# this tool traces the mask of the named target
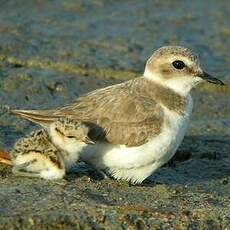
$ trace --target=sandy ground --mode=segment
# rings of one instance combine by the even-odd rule
[[[88,166],[82,163],[62,181],[46,181],[38,179],[18,178],[11,175],[11,167],[0,165],[0,229],[35,229],[64,229],[128,229],[220,229],[230,229],[230,124],[229,49],[230,45],[229,12],[229,0],[195,1],[149,1],[119,1],[106,0],[78,1],[61,0],[53,1],[19,1],[1,1],[0,14],[0,94],[1,104],[7,104],[16,108],[51,108],[71,102],[75,97],[91,90],[122,81],[141,75],[146,60],[156,48],[162,45],[178,44],[190,47],[200,54],[202,65],[206,71],[226,82],[226,86],[221,88],[206,84],[201,86],[192,93],[195,99],[194,112],[188,132],[181,146],[172,160],[141,185],[136,186],[110,179],[102,179]],[[17,139],[36,127],[31,123],[13,116],[0,115],[0,147],[9,150]]]

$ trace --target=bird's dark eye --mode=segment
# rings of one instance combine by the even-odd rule
[[[75,138],[75,136],[73,136],[69,135],[69,136],[66,137],[68,138]]]
[[[173,62],[172,61],[172,65],[177,69],[183,69],[185,67],[185,63],[183,61],[177,60]]]

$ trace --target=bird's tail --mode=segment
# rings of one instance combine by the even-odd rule
[[[11,114],[18,115],[23,118],[31,121],[40,125],[45,128],[49,127],[49,125],[57,120],[61,117],[63,116],[59,115],[52,115],[54,114],[50,111],[52,110],[45,111],[47,110],[17,110],[13,109],[8,112]]]
[[[7,105],[0,105],[0,115],[6,114],[10,114],[17,115],[25,119],[32,121],[32,122],[40,125],[45,128],[46,128],[53,122],[57,120],[63,116],[61,115],[54,115],[54,110],[21,110],[9,108],[11,107]]]

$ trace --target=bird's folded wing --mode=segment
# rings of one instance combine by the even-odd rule
[[[114,144],[133,146],[137,146],[146,143],[149,138],[159,133],[163,120],[163,112],[161,106],[153,99],[143,96],[139,93],[137,94],[131,87],[127,87],[127,83],[112,86],[94,91],[90,93],[80,97],[73,103],[64,107],[51,111],[21,111],[19,110],[16,112],[25,118],[45,126],[61,117],[69,117],[80,121],[89,122],[98,126],[101,131],[105,135],[96,135],[102,137],[102,140]]]
[[[55,111],[53,115],[62,115],[69,116],[77,120],[95,123],[106,134],[99,135],[106,141],[112,144],[116,144],[130,146],[137,146],[146,143],[148,139],[160,132],[163,121],[163,114],[162,107],[154,100],[150,98],[142,96],[139,92],[138,94],[131,88],[126,86],[127,83],[118,86],[113,86],[98,90],[95,91],[79,98],[72,104]]]

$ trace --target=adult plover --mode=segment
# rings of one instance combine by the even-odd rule
[[[173,156],[184,137],[192,110],[193,102],[189,92],[194,87],[200,82],[207,81],[216,84],[223,85],[223,82],[209,75],[201,69],[197,55],[188,49],[183,47],[175,46],[165,46],[154,52],[147,62],[143,76],[129,81],[93,91],[76,99],[73,103],[63,107],[52,110],[11,110],[12,113],[17,114],[27,119],[37,123],[48,129],[49,129],[56,120],[61,117],[69,117],[76,120],[90,123],[97,127],[97,131],[91,134],[92,139],[94,139],[94,133],[98,136],[98,132],[101,132],[100,138],[95,145],[89,145],[82,149],[77,145],[70,150],[84,161],[89,163],[98,169],[105,170],[117,179],[122,179],[130,181],[133,183],[140,183]]]

